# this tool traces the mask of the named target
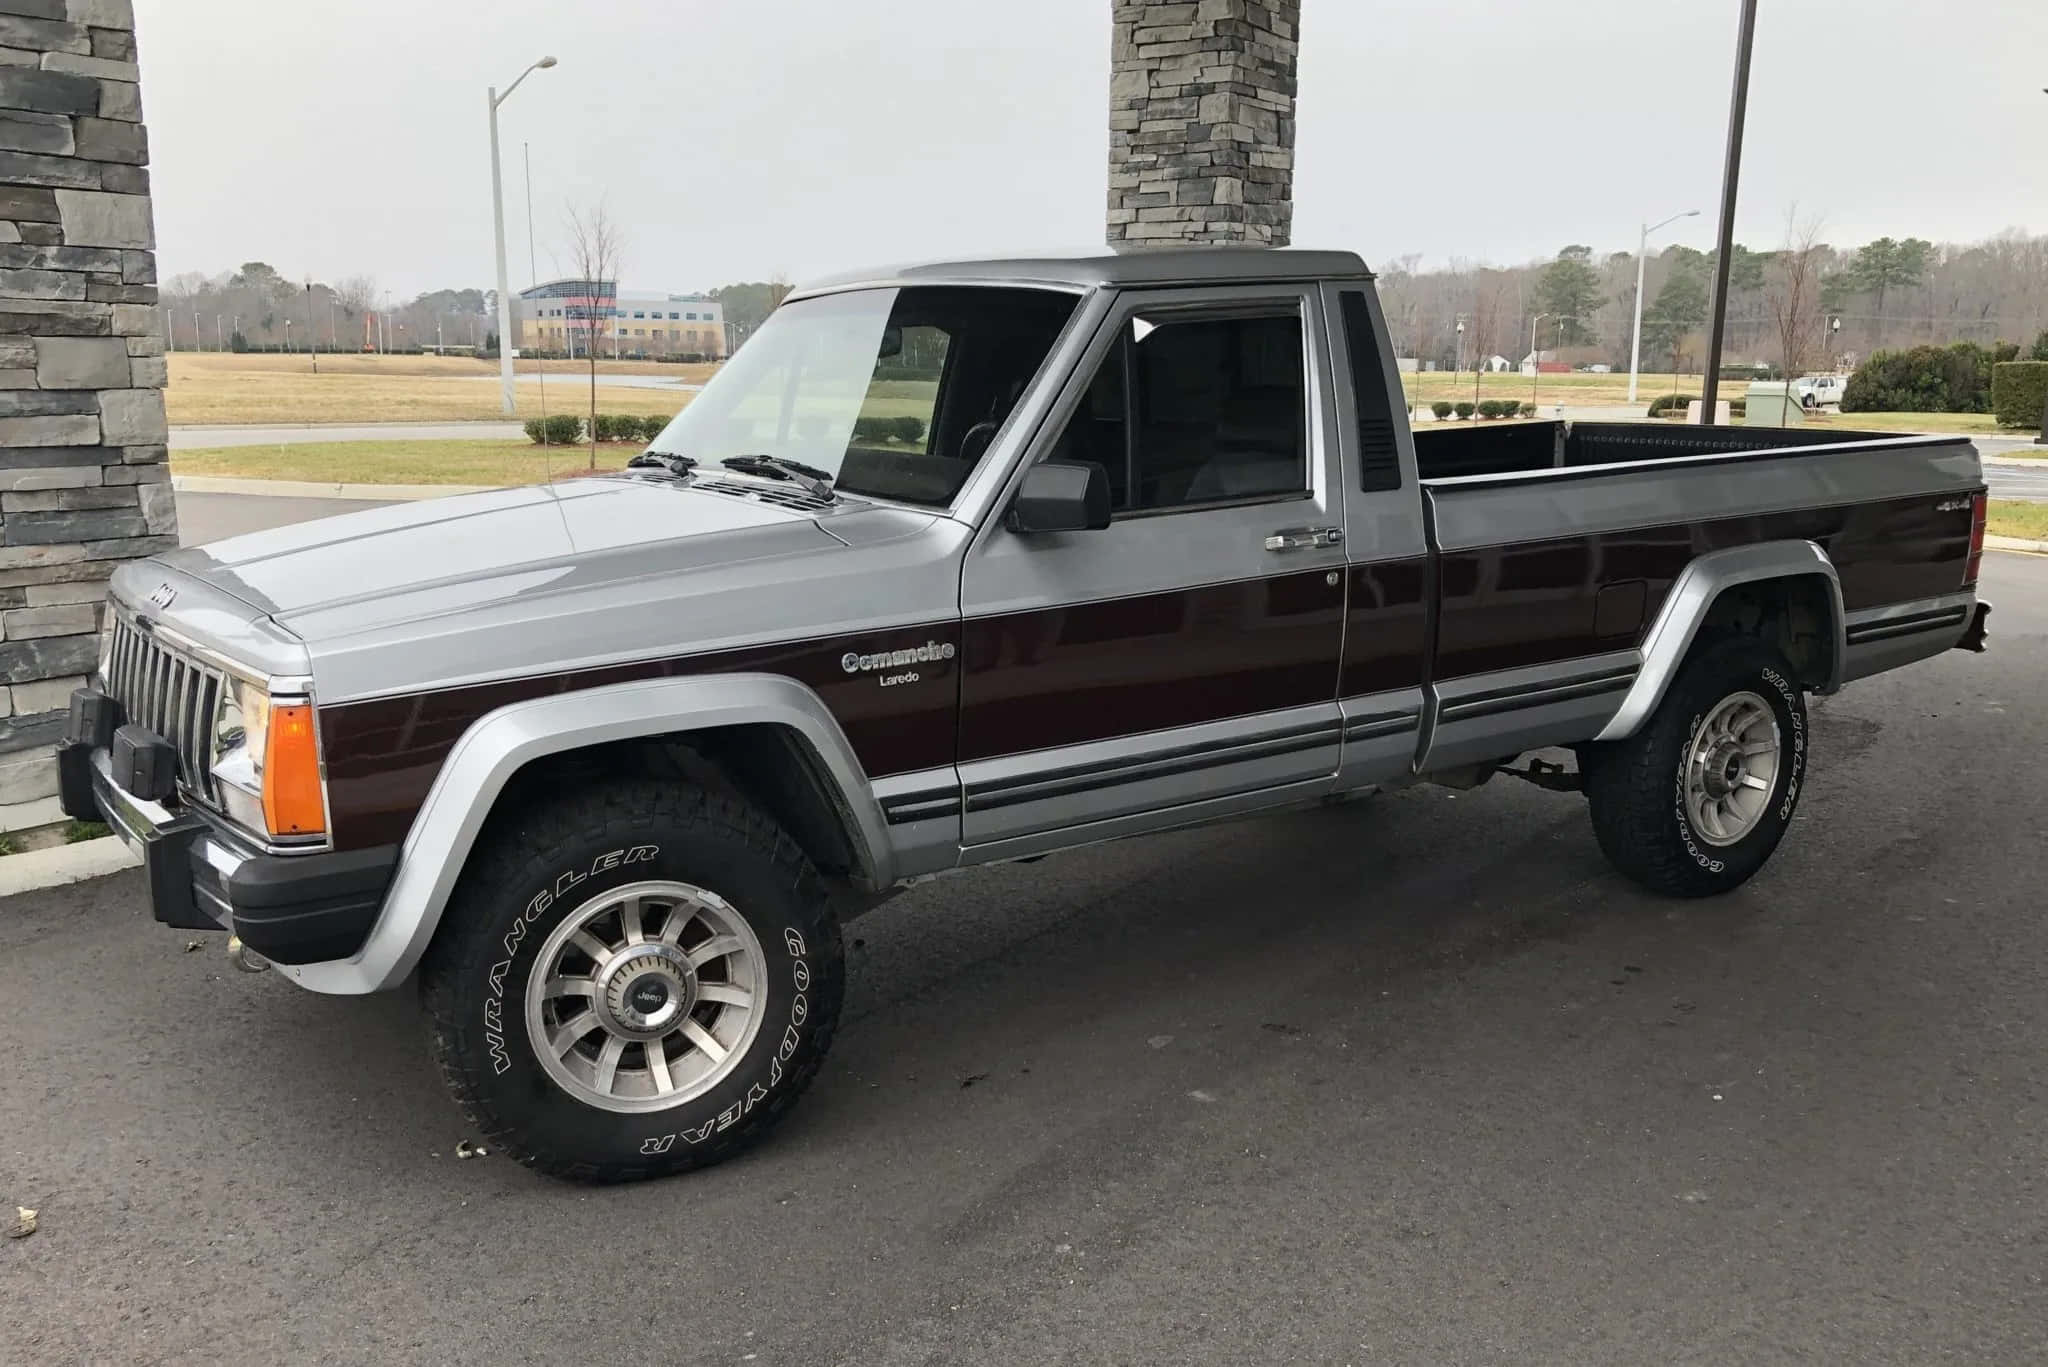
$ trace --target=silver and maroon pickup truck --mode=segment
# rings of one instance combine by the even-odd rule
[[[1585,794],[1598,842],[1620,873],[1670,896],[1715,894],[1754,875],[1787,829],[1813,756],[1804,698],[1985,637],[1976,585],[1986,486],[1967,440],[1641,424],[1488,423],[1411,434],[1371,274],[1351,253],[1214,249],[928,265],[821,283],[796,292],[624,473],[395,507],[242,537],[129,565],[115,577],[100,670],[75,699],[61,766],[67,811],[108,820],[144,853],[154,915],[172,926],[222,928],[309,990],[346,994],[395,989],[417,971],[443,1069],[478,1126],[538,1170],[597,1181],[650,1176],[718,1160],[762,1133],[813,1077],[833,1036],[842,988],[839,921],[910,879],[1419,780],[1471,785],[1545,747],[1572,747],[1577,763],[1512,771]]]

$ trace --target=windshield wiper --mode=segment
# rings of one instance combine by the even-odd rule
[[[829,472],[802,462],[765,454],[745,454],[724,459],[720,463],[723,467],[747,474],[763,475],[794,482],[808,494],[828,503],[837,501]]]
[[[672,453],[647,450],[627,460],[626,469],[661,469],[679,477],[686,476],[699,464],[694,458]]]

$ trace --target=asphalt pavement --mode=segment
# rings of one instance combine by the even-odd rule
[[[1984,562],[1993,646],[1877,678],[1814,706],[1812,777],[1788,840],[1764,874],[1728,898],[1683,904],[1643,895],[1604,866],[1578,800],[1502,779],[1463,794],[1433,788],[965,873],[922,885],[850,926],[846,1023],[820,1082],[769,1142],[720,1169],[634,1188],[584,1189],[538,1178],[497,1155],[457,1161],[466,1128],[428,1061],[413,996],[326,999],[228,967],[220,939],[153,925],[140,871],[0,902],[0,1200],[40,1209],[39,1233],[0,1245],[0,1360],[28,1362],[1310,1363],[2039,1362],[2048,1356],[2048,792],[2041,680],[2048,671],[2048,560],[1994,553]]]
[[[181,543],[187,546],[198,545],[236,535],[387,505],[381,502],[323,498],[303,498],[180,491],[176,497]]]
[[[2048,501],[2048,460],[2032,462],[2029,467],[2021,467],[2009,460],[1985,464],[1984,473],[1992,498],[2030,501]]]

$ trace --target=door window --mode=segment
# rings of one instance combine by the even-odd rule
[[[1203,318],[1134,318],[1102,365],[1056,448],[1054,459],[1098,463],[1108,472],[1115,511],[1131,514],[1304,495],[1308,488],[1304,334],[1298,311]]]

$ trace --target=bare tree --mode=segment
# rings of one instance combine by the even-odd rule
[[[361,349],[367,337],[367,315],[374,310],[379,293],[375,277],[358,274],[340,280],[334,288],[336,301],[346,317],[360,329],[365,330],[363,336],[356,339],[350,350]]]
[[[1785,409],[1790,405],[1791,381],[1803,370],[1820,311],[1820,279],[1825,249],[1817,242],[1822,224],[1818,216],[1799,221],[1796,204],[1786,210],[1785,245],[1773,258],[1766,273],[1766,299],[1778,338],[1785,381]]]
[[[589,468],[595,470],[597,458],[597,317],[603,299],[616,297],[622,239],[617,225],[611,218],[602,198],[587,211],[569,210],[570,254],[575,273],[589,288],[587,351],[590,384],[589,425],[591,444]],[[609,322],[609,305],[603,308]]]

